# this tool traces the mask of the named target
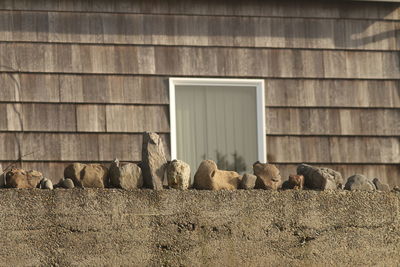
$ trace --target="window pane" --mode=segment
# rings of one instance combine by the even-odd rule
[[[211,159],[217,162],[220,169],[235,170],[239,172],[252,171],[252,165],[257,159],[257,127],[256,104],[256,87],[200,86],[176,86],[176,114],[177,136],[177,158],[187,162],[191,167],[193,176],[200,162],[204,159]]]

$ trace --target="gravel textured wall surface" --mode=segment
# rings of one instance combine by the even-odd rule
[[[227,192],[166,190],[162,191],[140,190],[135,191],[74,189],[70,190],[19,190],[5,189],[0,191],[0,264],[5,266],[28,265],[119,265],[152,266],[255,266],[278,265],[283,266],[338,265],[342,266],[367,265],[395,266],[400,264],[400,193],[330,191],[326,192],[306,191],[294,191],[276,192],[257,190]]]

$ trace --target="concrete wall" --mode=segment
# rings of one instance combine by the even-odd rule
[[[5,189],[0,191],[0,245],[0,264],[5,266],[26,265],[105,265],[176,266],[251,266],[284,265],[300,266],[305,265],[379,265],[392,266],[400,264],[400,194],[376,192],[326,192],[304,191],[299,192],[243,191],[228,192],[194,191],[185,192],[172,190],[158,191],[143,190],[133,191],[111,190],[17,190]]]

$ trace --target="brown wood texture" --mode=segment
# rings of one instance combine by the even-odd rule
[[[118,159],[128,161],[141,161],[142,134],[95,134],[91,133],[83,134],[75,133],[71,134],[61,133],[0,133],[0,144],[2,148],[0,152],[0,161],[18,160],[22,156],[22,160],[33,161],[110,161],[117,157]],[[165,152],[169,159],[169,134],[160,134],[164,141]]]
[[[170,14],[224,15],[241,16],[266,16],[289,17],[310,17],[333,18],[360,18],[377,19],[400,20],[400,9],[398,3],[381,3],[346,1],[281,1],[275,0],[271,1],[255,0],[239,1],[225,0],[221,1],[209,0],[202,1],[192,0],[176,0],[172,1],[158,0],[135,1],[127,0],[112,1],[106,0],[60,0],[56,1],[52,0],[4,0],[0,2],[0,9],[13,10],[69,11],[92,12],[131,13]]]
[[[75,75],[41,74],[0,73],[0,102],[35,102],[56,103],[60,102],[67,103],[109,103],[132,104],[168,104],[168,77],[136,76],[104,75],[83,75],[79,74]]]
[[[207,16],[127,14],[87,13],[83,17],[81,13],[61,12],[40,12],[0,11],[0,41],[45,42],[115,44],[138,44],[184,46],[265,47],[291,48],[346,49],[395,50],[400,49],[400,44],[397,39],[400,26],[400,21],[388,21],[343,19],[283,18],[248,17],[222,16]]]
[[[340,172],[345,180],[352,175],[357,174],[364,174],[367,178],[372,179],[377,177],[383,182],[387,183],[391,186],[400,186],[400,179],[397,177],[400,177],[400,165],[380,165],[366,164],[362,165],[352,164],[324,164],[322,165],[315,165],[313,166],[331,168],[335,170]],[[297,164],[277,164],[278,169],[279,168],[281,175],[284,180],[287,180],[290,174],[296,174]]]
[[[298,163],[302,162],[323,163],[385,163],[398,164],[400,161],[400,137],[347,137],[299,136],[267,136],[267,157],[269,162],[288,163]]]
[[[169,104],[168,89],[168,76],[146,76],[140,75],[136,76],[114,75],[48,74],[0,73],[0,102],[37,102],[56,103],[60,102],[67,103],[109,103],[132,104]],[[326,79],[265,79],[265,102],[268,107],[300,107],[304,106],[315,107],[369,107],[400,108],[400,80],[348,80]]]
[[[197,47],[180,47],[116,46],[56,44],[20,44],[0,43],[0,71],[5,72],[40,72],[110,74],[150,74],[188,76],[260,77],[333,78],[400,79],[400,56],[398,52],[346,51],[336,51],[269,49]]]
[[[168,106],[159,106],[141,105],[137,106],[117,105],[84,105],[62,104],[37,104],[25,103],[23,104],[0,104],[0,110],[5,115],[0,122],[0,130],[5,131],[31,131],[54,132],[139,132],[152,131],[155,132],[170,132]]]
[[[298,135],[356,135],[360,136],[367,135],[398,136],[400,128],[400,109],[369,109],[319,108],[267,108],[265,113],[266,115],[266,128],[267,134]]]
[[[314,107],[377,107],[400,108],[400,80],[340,80],[334,79],[330,80],[302,79],[265,79],[265,88],[266,105],[270,107],[276,106],[289,107],[301,107],[305,106]]]

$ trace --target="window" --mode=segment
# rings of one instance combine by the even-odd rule
[[[253,163],[257,161],[266,162],[264,80],[232,79],[170,78],[170,114],[171,136],[171,159],[182,159],[191,166],[193,176],[198,166],[203,159],[210,159],[215,160],[220,169],[233,170],[240,172],[251,171]]]

